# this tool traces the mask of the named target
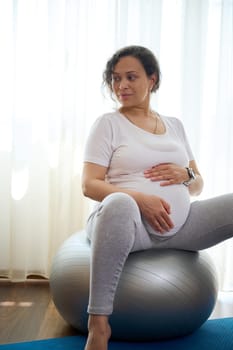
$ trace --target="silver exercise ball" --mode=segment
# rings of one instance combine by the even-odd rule
[[[115,297],[114,311],[110,318],[113,338],[125,340],[145,340],[168,339],[174,337],[187,335],[201,326],[209,317],[214,307],[217,297],[217,289],[216,272],[207,252],[196,252],[168,249],[159,250],[151,249],[130,254],[124,267]],[[90,246],[84,232],[78,232],[65,241],[54,258],[51,270],[50,283],[53,300],[62,317],[71,325],[82,333],[86,333],[88,316],[87,309],[89,291],[90,251]]]

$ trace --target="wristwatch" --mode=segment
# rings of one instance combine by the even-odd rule
[[[183,182],[184,185],[188,187],[196,178],[196,176],[192,168],[188,167],[186,167],[187,172],[189,177],[189,180]]]

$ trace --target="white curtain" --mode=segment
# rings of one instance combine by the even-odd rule
[[[106,61],[115,50],[125,45],[134,44],[144,45],[152,49],[160,61],[162,73],[162,86],[151,103],[160,113],[179,117],[184,123],[200,169],[205,179],[205,189],[201,197],[206,198],[233,190],[233,0],[39,0],[0,0],[0,276],[23,281],[28,275],[40,275],[48,278],[51,260],[61,243],[74,232],[84,227],[91,203],[82,196],[80,185],[83,147],[90,127],[96,117],[115,106],[103,92],[101,86],[102,74]],[[215,261],[223,290],[233,290],[233,276],[231,272],[233,239],[209,250]]]

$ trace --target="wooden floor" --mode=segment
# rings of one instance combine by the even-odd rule
[[[49,285],[47,281],[33,281],[22,283],[12,283],[5,281],[0,281],[0,344],[33,340],[50,338],[76,334],[78,333],[67,324],[58,313],[52,301],[49,289]]]
[[[58,337],[77,334],[77,332],[66,323],[58,313],[51,298],[48,281],[28,281],[24,283],[11,283],[0,279],[0,344]],[[210,318],[227,317],[233,317],[233,293],[220,293],[216,306]]]

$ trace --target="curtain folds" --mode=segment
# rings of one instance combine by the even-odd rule
[[[205,188],[202,198],[233,191],[233,118],[233,0],[79,0],[1,0],[0,5],[0,209],[0,276],[19,282],[32,274],[48,277],[52,258],[61,243],[74,232],[84,227],[92,203],[82,196],[80,182],[83,149],[86,137],[93,122],[99,115],[115,107],[113,102],[102,89],[102,73],[106,61],[115,50],[128,44],[140,44],[152,49],[160,61],[162,74],[161,88],[151,103],[160,113],[179,117],[185,125],[198,165],[205,179]],[[233,242],[229,241],[208,250],[215,260],[223,290],[233,290],[233,277],[229,267],[233,264],[232,250]]]

